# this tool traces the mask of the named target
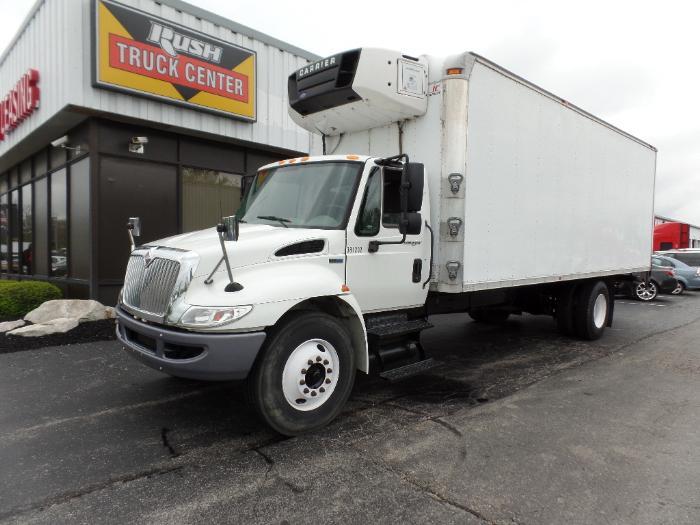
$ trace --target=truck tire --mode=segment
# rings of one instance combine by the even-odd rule
[[[479,309],[473,309],[469,311],[469,315],[475,322],[487,324],[497,324],[504,323],[509,318],[510,314],[507,310],[499,309],[491,309],[481,308]]]
[[[273,329],[248,378],[248,389],[249,399],[262,419],[281,435],[292,436],[314,431],[328,424],[340,413],[352,390],[356,370],[354,353],[350,343],[350,335],[341,322],[332,316],[318,312],[301,312],[295,314]]]
[[[575,284],[562,289],[557,297],[557,302],[556,306],[555,319],[557,324],[557,328],[562,335],[569,336],[575,335],[574,318],[574,307],[577,288]]]
[[[601,281],[592,281],[579,286],[577,292],[576,303],[574,309],[574,324],[576,335],[581,338],[587,340],[595,340],[601,337],[607,323],[610,307],[610,293],[606,284]]]

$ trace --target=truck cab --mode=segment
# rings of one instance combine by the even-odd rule
[[[425,323],[422,311],[427,297],[431,263],[431,233],[425,217],[429,217],[429,196],[422,166],[405,158],[378,158],[354,155],[291,158],[265,166],[258,171],[237,214],[239,232],[236,242],[219,242],[216,228],[172,237],[132,250],[118,307],[118,337],[132,355],[150,367],[175,376],[204,380],[237,380],[259,375],[258,386],[264,390],[267,370],[260,357],[263,347],[276,348],[274,341],[292,339],[297,353],[277,370],[285,377],[278,401],[289,413],[283,422],[267,421],[283,433],[295,433],[326,423],[314,415],[312,424],[299,417],[314,412],[339,388],[347,398],[356,370],[389,369],[388,362],[413,362],[423,360],[417,335]],[[392,355],[381,364],[378,353],[370,365],[366,317],[389,312],[381,324],[386,334],[398,328],[402,333],[393,340]],[[323,326],[322,335],[313,334],[313,326]],[[222,244],[228,260],[222,257]]]

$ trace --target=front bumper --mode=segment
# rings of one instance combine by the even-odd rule
[[[148,324],[138,320],[117,306],[117,337],[129,354],[150,367],[174,376],[200,380],[234,380],[246,378],[266,337],[266,332],[257,332],[233,334],[222,334],[198,333],[175,330],[158,325]]]

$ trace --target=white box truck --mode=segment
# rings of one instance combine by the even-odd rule
[[[523,312],[553,316],[561,332],[584,339],[597,339],[613,319],[614,287],[632,274],[649,271],[652,242],[655,148],[477,55],[468,52],[446,58],[411,57],[389,50],[364,48],[344,52],[309,65],[289,76],[290,114],[299,125],[322,135],[325,155],[290,159],[260,168],[237,214],[211,229],[180,235],[133,249],[118,307],[118,336],[126,349],[145,364],[170,375],[207,380],[247,379],[251,399],[264,420],[281,434],[294,435],[320,428],[337,416],[350,394],[357,371],[397,377],[418,372],[432,365],[419,339],[433,313],[463,312],[479,322],[496,323]]]

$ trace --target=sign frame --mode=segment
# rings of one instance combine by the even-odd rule
[[[91,79],[93,87],[110,91],[132,95],[198,111],[225,117],[236,120],[253,123],[257,122],[258,107],[257,84],[258,62],[257,51],[229,42],[156,15],[137,9],[114,0],[92,0],[91,5],[91,54]],[[252,55],[253,59],[253,77],[248,86],[248,90],[253,93],[253,115],[249,116],[235,113],[184,100],[180,100],[150,92],[102,81],[99,79],[100,57],[99,12],[100,3],[113,4],[121,8],[176,29],[183,30],[187,32],[202,35],[207,41],[231,48],[236,48]]]

